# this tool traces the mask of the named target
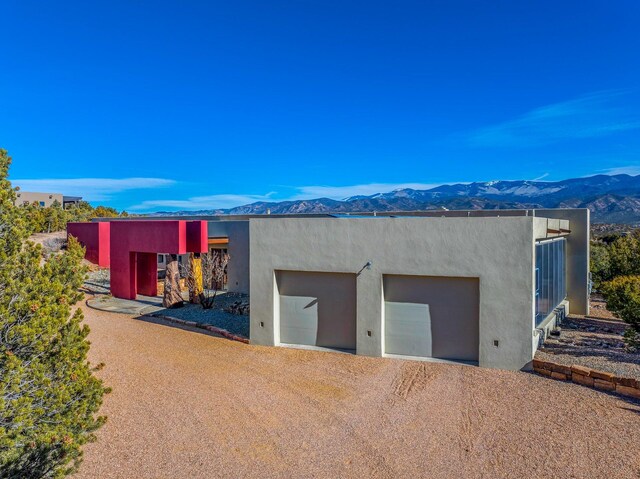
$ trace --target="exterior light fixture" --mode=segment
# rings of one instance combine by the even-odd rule
[[[355,274],[358,276],[366,269],[369,270],[371,269],[372,263],[373,262],[369,261]]]

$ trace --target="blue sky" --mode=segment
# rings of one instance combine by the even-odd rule
[[[37,2],[26,0],[0,0],[1,33],[0,52],[0,145],[14,157],[10,178],[24,189],[80,194],[92,202],[137,212],[228,207],[255,201],[327,196],[335,198],[386,191],[399,187],[501,179],[560,179],[601,173],[640,172],[640,2],[630,1],[315,1],[226,2],[162,1]]]

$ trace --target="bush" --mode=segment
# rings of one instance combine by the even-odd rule
[[[618,276],[633,275],[640,275],[640,235],[637,229],[634,234],[618,238],[610,245],[609,250],[610,272],[612,279]]]
[[[593,285],[595,289],[599,290],[603,282],[612,279],[611,274],[611,266],[610,262],[609,249],[607,245],[602,243],[592,242],[591,246],[590,265],[590,269],[592,276]]]
[[[624,335],[631,350],[640,348],[640,276],[637,275],[633,276],[621,276],[603,284],[602,289],[608,308],[631,326]]]

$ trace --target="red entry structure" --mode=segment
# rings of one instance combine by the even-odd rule
[[[137,294],[152,296],[157,295],[157,253],[167,254],[206,253],[208,249],[207,221],[164,220],[154,221],[126,221],[79,223],[68,223],[67,233],[77,238],[86,248],[85,258],[92,262],[111,269],[110,276],[111,294],[115,297],[127,299],[135,299]]]
[[[152,296],[157,295],[157,253],[169,254],[206,253],[208,249],[207,238],[207,221],[191,221],[177,220],[175,221],[111,221],[110,249],[111,271],[111,294],[115,297],[129,299],[135,299],[137,294]]]
[[[110,263],[110,222],[92,222],[88,223],[67,223],[67,232],[68,236],[74,236],[85,248],[85,258],[89,261],[102,267],[109,267]]]

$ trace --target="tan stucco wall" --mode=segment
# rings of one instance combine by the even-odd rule
[[[49,207],[57,200],[61,208],[63,204],[63,194],[51,193],[28,192],[18,191],[17,194],[16,200],[15,202],[16,206],[20,206],[27,202],[28,204],[44,202],[44,207]]]
[[[444,218],[322,218],[250,219],[251,341],[256,344],[277,345],[277,329],[275,270],[357,273],[369,260],[373,262],[370,269],[366,269],[357,277],[357,354],[382,356],[382,311],[384,306],[382,280],[384,274],[439,276],[478,278],[480,295],[479,318],[479,365],[487,367],[518,369],[525,367],[533,358],[534,235],[532,217]]]

